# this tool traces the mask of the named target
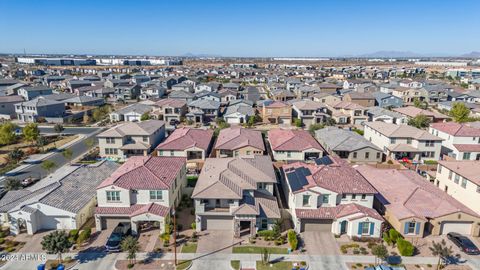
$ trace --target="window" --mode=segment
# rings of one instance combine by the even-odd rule
[[[163,194],[162,190],[150,190],[150,200],[162,200],[163,198]]]
[[[411,138],[407,138],[406,142],[407,144],[411,144],[412,143],[412,139]]]
[[[376,158],[379,159],[381,158],[381,153],[379,152],[376,153]]]
[[[291,152],[289,151],[287,151],[287,157],[291,158],[289,157],[291,157]]]
[[[428,147],[433,147],[434,145],[434,141],[428,140],[426,141],[425,142],[425,146]]]
[[[437,171],[439,173],[441,173],[442,169],[442,167],[443,166],[439,165]]]
[[[369,152],[365,152],[365,159],[369,159],[369,155],[370,153]]]
[[[448,179],[451,180],[452,178],[452,176],[453,172],[451,171],[449,171]]]
[[[109,137],[106,138],[106,143],[109,144],[114,144],[115,142],[115,138]]]
[[[471,153],[470,152],[467,152],[463,153],[463,160],[470,160]]]
[[[361,197],[362,200],[365,200],[366,198],[366,194],[362,194]]]
[[[408,225],[407,230],[407,234],[415,234],[415,232],[416,222],[409,222]]]
[[[327,204],[329,203],[329,194],[323,194],[322,197],[322,203]]]
[[[357,158],[357,152],[353,152],[353,158]]]
[[[107,198],[107,202],[119,202],[120,200],[120,191],[107,191],[106,194]]]
[[[248,155],[251,155],[251,151],[246,151],[247,156]]]
[[[467,182],[468,181],[464,178],[462,178],[461,185],[462,188],[466,188]]]
[[[346,199],[346,194],[342,194],[342,198],[341,196],[342,200],[344,200]]]
[[[264,218],[265,219],[261,219],[261,228],[263,229],[267,229],[268,227],[268,219]]]
[[[118,150],[115,148],[106,148],[105,150],[105,154],[108,155],[116,155],[118,154]]]
[[[352,200],[355,200],[356,198],[356,194],[352,194]]]
[[[459,178],[461,177],[457,174],[455,174],[454,182],[457,184],[459,183]]]
[[[257,183],[257,188],[260,189],[266,189],[266,183]]]
[[[362,224],[361,233],[362,235],[366,235],[370,234],[370,223],[368,222],[362,222],[364,223],[360,223]]]
[[[303,200],[302,204],[303,206],[307,206],[309,205],[310,195],[303,195]]]
[[[142,138],[143,142],[148,142],[148,136],[143,136]]]
[[[390,141],[391,144],[395,144],[396,143],[396,139],[395,138],[391,138]]]
[[[174,156],[174,150],[171,150],[170,152],[170,156]]]
[[[480,193],[480,186],[477,186],[476,192],[479,193]]]
[[[163,150],[159,150],[159,156],[163,156],[164,154]]]

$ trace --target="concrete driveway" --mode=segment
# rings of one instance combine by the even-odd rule
[[[301,235],[304,242],[304,247],[306,250],[308,255],[338,255],[340,254],[338,245],[337,244],[332,233],[328,232],[302,232]]]
[[[197,251],[197,253],[207,254],[214,253],[231,253],[232,249],[231,247],[234,242],[233,235],[233,231],[217,231],[212,230],[208,231],[203,231],[199,237]]]
[[[29,253],[41,253],[45,251],[43,251],[41,243],[44,236],[49,234],[50,233],[54,231],[50,230],[48,231],[44,231],[38,232],[33,235],[28,235],[25,233],[20,234],[14,238],[17,241],[26,242],[25,246],[20,250],[20,252]]]

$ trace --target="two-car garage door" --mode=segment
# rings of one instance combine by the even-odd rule
[[[467,235],[471,235],[472,231],[472,222],[442,222],[441,227],[441,234],[446,234],[450,232],[455,232],[461,234]]]
[[[301,222],[301,230],[302,232],[307,231],[314,231],[327,232],[331,232],[332,228],[332,220],[328,220],[308,219],[302,219]]]
[[[202,219],[202,229],[205,230],[225,230],[233,231],[233,219],[232,217],[212,216],[203,216]]]

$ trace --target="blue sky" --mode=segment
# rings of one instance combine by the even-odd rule
[[[308,1],[257,0],[189,1],[174,0],[169,1],[75,0],[54,1],[0,0],[0,52],[19,53],[25,48],[28,53],[144,54],[156,55],[211,54],[226,56],[332,56],[364,54],[382,50],[395,51],[409,51],[424,54],[461,54],[472,51],[480,51],[480,0],[443,1],[423,0],[370,1],[366,0]]]

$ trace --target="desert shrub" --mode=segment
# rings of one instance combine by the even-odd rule
[[[399,251],[400,255],[405,256],[413,256],[415,247],[408,241],[401,238],[400,237],[397,241],[397,247]]]
[[[263,237],[273,238],[274,236],[274,232],[271,230],[263,230],[258,232],[258,236]]]
[[[297,249],[298,241],[296,233],[294,230],[290,229],[287,234],[288,234],[288,243],[289,243],[292,250],[296,250]]]

